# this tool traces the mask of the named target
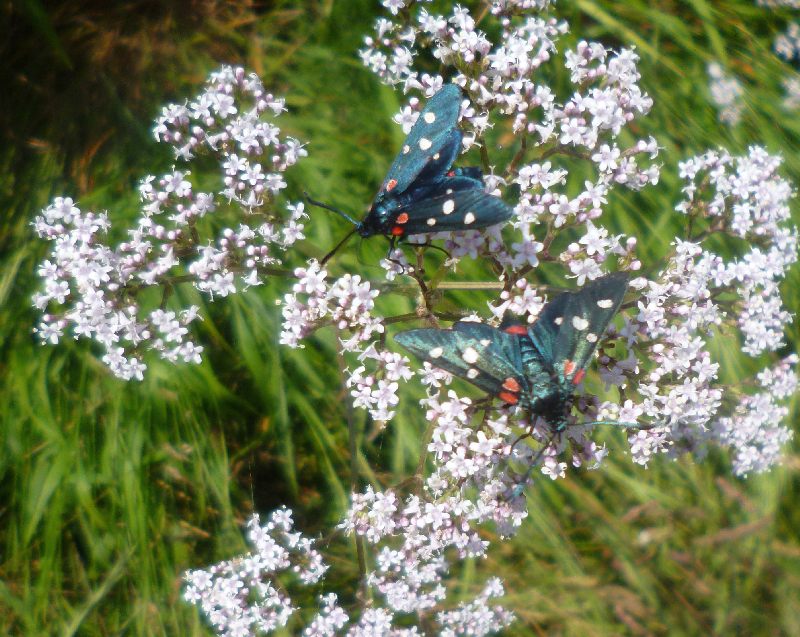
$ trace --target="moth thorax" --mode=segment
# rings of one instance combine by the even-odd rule
[[[546,421],[551,430],[557,433],[563,431],[568,426],[568,416],[572,402],[572,393],[567,394],[558,390],[556,390],[534,401],[531,407],[532,411]]]

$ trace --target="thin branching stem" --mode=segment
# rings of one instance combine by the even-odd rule
[[[484,173],[489,173],[491,169],[490,161],[487,149],[485,143],[481,143],[480,149],[481,159],[482,168]]]
[[[524,157],[527,149],[527,136],[523,135],[520,141],[520,147],[510,163],[506,171],[505,177],[508,181],[515,173],[518,165]]]
[[[449,282],[445,281],[439,283],[435,286],[435,290],[469,291],[474,290],[503,290],[503,283],[500,281],[479,281],[471,282],[467,281],[455,282]],[[419,287],[409,284],[398,284],[390,282],[376,284],[374,287],[382,291],[392,291],[400,293],[404,292],[409,293],[417,292]]]

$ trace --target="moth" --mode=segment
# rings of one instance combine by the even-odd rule
[[[595,280],[577,291],[561,294],[545,305],[535,323],[529,326],[513,321],[504,321],[499,328],[476,322],[460,321],[448,329],[423,328],[405,331],[396,335],[395,341],[420,358],[466,380],[510,405],[518,404],[545,421],[554,436],[567,428],[576,387],[582,380],[600,339],[623,302],[628,280],[628,273],[615,273]]]
[[[485,192],[482,171],[477,167],[452,168],[461,148],[462,134],[457,125],[462,99],[461,90],[454,83],[441,88],[427,103],[419,115],[392,164],[366,216],[360,221],[335,208],[307,197],[309,203],[335,212],[351,222],[355,228],[321,261],[326,262],[352,234],[357,233],[364,238],[382,234],[390,238],[390,253],[397,241],[409,235],[483,228],[506,221],[512,216],[514,210],[500,198]]]

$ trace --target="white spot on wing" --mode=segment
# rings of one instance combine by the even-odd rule
[[[429,149],[432,145],[432,141],[424,137],[419,140],[419,148],[424,151]]]
[[[553,321],[555,325],[560,326],[563,322],[563,317],[558,317],[553,320]]]
[[[613,305],[613,301],[610,299],[602,299],[597,301],[597,305],[599,308],[606,309],[610,309]]]
[[[406,144],[406,145],[403,146],[402,152],[403,154],[407,154],[409,153],[411,149],[410,146]]]
[[[589,324],[588,320],[578,316],[572,317],[572,324],[575,329],[581,331],[586,329]]]
[[[475,215],[471,212],[469,212],[465,215],[464,220],[464,225],[468,225],[472,224],[475,220]]]
[[[586,340],[590,343],[595,343],[598,341],[598,337],[596,334],[592,333],[587,333],[586,338]]]
[[[426,223],[430,226],[434,226],[436,223],[436,219],[432,217],[430,218],[428,218]]]
[[[481,345],[485,347],[489,346],[491,344],[491,340],[489,339],[481,339],[480,342]]]
[[[447,189],[446,190],[446,194],[449,195],[453,193],[453,189],[449,188]]]
[[[447,199],[443,205],[442,210],[445,215],[448,215],[452,213],[455,207],[455,202],[451,199]]]
[[[434,112],[428,112],[424,114],[423,118],[425,122],[429,124],[433,123],[436,119],[436,116]]]
[[[443,353],[443,348],[441,347],[436,347],[432,349],[431,349],[429,353],[430,357],[432,358],[436,358],[440,357]]]
[[[469,364],[475,364],[479,358],[479,354],[475,349],[471,347],[467,347],[462,354],[462,359]]]
[[[470,368],[467,372],[466,376],[470,379],[475,379],[479,375],[479,371],[478,370],[474,368]]]

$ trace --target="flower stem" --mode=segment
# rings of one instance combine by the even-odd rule
[[[359,488],[358,443],[358,431],[354,416],[354,409],[351,396],[345,384],[345,412],[348,428],[348,443],[350,459],[350,483],[351,493],[356,493]],[[360,581],[359,588],[359,601],[362,608],[366,606],[369,598],[369,588],[367,584],[367,570],[364,543],[363,537],[356,532],[354,536]],[[341,377],[343,378],[346,370],[346,362],[341,349],[337,347],[337,360]],[[337,328],[337,338],[341,333]]]

